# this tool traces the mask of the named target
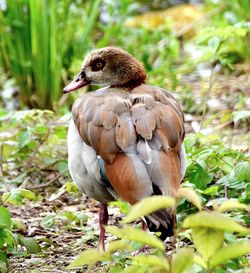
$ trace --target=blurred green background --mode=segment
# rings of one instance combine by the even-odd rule
[[[158,85],[171,90],[179,90],[182,98],[189,100],[188,89],[182,79],[189,75],[198,75],[197,80],[208,75],[202,65],[208,68],[217,64],[221,73],[241,73],[234,65],[239,64],[249,64],[250,55],[249,44],[249,27],[250,2],[246,0],[224,1],[217,0],[201,1],[192,1],[186,5],[181,1],[133,1],[129,0],[115,1],[104,0],[82,1],[20,0],[16,1],[1,1],[0,16],[0,67],[1,71],[0,84],[1,90],[14,88],[18,97],[17,108],[29,108],[56,109],[60,106],[65,106],[65,101],[70,98],[62,98],[62,88],[77,72],[86,53],[96,48],[112,45],[121,47],[138,58],[143,62],[148,73],[149,83]],[[5,103],[9,103],[2,100],[2,107]]]

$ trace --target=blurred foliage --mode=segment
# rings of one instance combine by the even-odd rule
[[[0,63],[7,76],[14,78],[19,89],[22,102],[26,106],[52,109],[57,107],[62,88],[78,71],[84,55],[92,49],[112,45],[121,47],[142,61],[148,73],[149,83],[159,85],[167,89],[174,89],[178,86],[179,80],[185,72],[192,72],[197,63],[206,62],[213,64],[217,62],[232,69],[234,63],[248,61],[250,57],[249,42],[249,1],[239,0],[226,2],[218,0],[207,1],[203,11],[199,8],[187,4],[174,7],[166,10],[134,16],[148,9],[150,3],[135,2],[131,0],[115,1],[97,0],[84,2],[77,0],[54,3],[54,1],[33,1],[23,0],[15,3],[11,1],[6,2],[6,7],[0,10],[1,29],[0,34]],[[199,58],[195,59],[187,53],[183,57],[182,45],[187,33],[197,34],[189,41],[193,44],[196,40],[198,50],[202,51]],[[60,103],[65,104],[65,97]]]
[[[66,158],[66,150],[61,148],[66,146],[66,142],[65,144],[67,123],[68,117],[66,116],[57,122],[53,121],[54,113],[48,110],[44,111],[40,110],[28,110],[16,112],[8,112],[3,109],[0,113],[0,140],[1,153],[2,179],[5,183],[18,186],[26,181],[33,181],[34,184],[39,183],[46,179],[48,175],[52,170],[60,173],[64,173],[68,170]]]
[[[106,268],[106,272],[143,272],[147,273],[160,272],[164,273],[207,272],[214,272],[214,270],[220,270],[220,272],[229,272],[223,270],[225,264],[236,258],[250,253],[250,243],[246,239],[242,239],[245,235],[250,234],[250,230],[238,223],[227,215],[222,213],[226,211],[248,209],[246,205],[230,199],[210,212],[203,210],[199,195],[189,188],[184,187],[179,190],[178,198],[183,197],[195,204],[199,211],[186,217],[183,222],[180,229],[175,231],[175,239],[179,241],[186,231],[186,239],[190,240],[194,243],[186,247],[177,248],[173,251],[168,253],[167,257],[164,255],[166,246],[159,238],[140,229],[134,227],[124,226],[120,227],[112,226],[106,226],[106,230],[120,239],[110,242],[107,252],[95,250],[87,250],[79,254],[72,262],[69,266],[69,268],[79,267],[83,265],[88,265],[90,271],[97,262],[104,262],[111,265]],[[175,200],[169,197],[157,196],[151,196],[140,201],[132,207],[128,215],[121,223],[128,223],[160,209],[166,209],[175,205]],[[145,247],[146,245],[152,247],[150,252],[135,256],[133,253],[136,249],[131,242],[136,242]],[[234,233],[238,235],[233,242],[226,242],[225,238],[226,233],[230,234]],[[247,266],[247,259],[243,257],[242,266]],[[117,267],[117,271],[113,270]]]

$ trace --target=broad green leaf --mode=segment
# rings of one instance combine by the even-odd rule
[[[183,187],[178,190],[177,194],[179,197],[183,197],[185,198],[200,210],[201,210],[202,206],[201,208],[201,201],[199,195],[191,188],[185,188]]]
[[[212,212],[202,211],[187,217],[184,221],[182,227],[185,228],[205,227],[210,228],[217,229],[230,232],[236,232],[250,234],[250,229],[248,229],[242,226],[236,222],[231,218],[218,212]]]
[[[128,249],[131,249],[131,245],[127,242],[123,240],[117,240],[110,242],[108,247],[107,252],[112,253],[116,252],[117,251]]]
[[[41,249],[39,245],[35,239],[31,238],[23,237],[24,236],[19,236],[19,243],[26,248],[29,253],[38,253],[42,250]]]
[[[157,210],[171,207],[175,205],[175,201],[173,198],[164,196],[150,196],[152,197],[147,197],[137,203],[133,206],[132,207],[127,217],[122,221],[120,222],[125,223],[129,223],[139,218],[140,217],[151,214],[153,212],[157,211]]]
[[[25,198],[31,201],[33,201],[37,199],[37,197],[32,191],[20,188],[16,188],[18,189],[14,189],[9,192],[7,192],[2,195],[2,199],[4,203],[8,203],[16,205],[21,205],[22,203],[23,198]]]
[[[72,268],[81,266],[86,265],[92,265],[100,261],[110,260],[110,255],[107,253],[103,251],[100,251],[96,249],[91,249],[82,252],[72,261],[68,267],[69,269]]]
[[[198,252],[202,254],[205,260],[209,260],[207,259],[214,254],[221,246],[223,242],[224,238],[224,232],[225,231],[216,229],[203,227],[197,227],[192,229],[192,235],[193,241],[198,251]]]
[[[8,229],[5,229],[5,242],[7,245],[8,249],[12,249],[17,246],[17,236]]]
[[[144,265],[157,266],[157,267],[165,269],[167,272],[169,269],[169,264],[166,258],[164,257],[153,255],[141,255],[139,256],[131,257],[131,259],[137,262],[141,265]]]
[[[2,251],[0,251],[0,262],[8,263],[7,262],[7,253]]]
[[[229,200],[228,200],[223,203],[219,206],[218,211],[221,212],[230,211],[236,209],[246,209],[248,208],[246,204],[241,203],[237,200],[231,199]]]
[[[164,243],[158,238],[156,236],[149,234],[146,232],[142,230],[137,229],[132,227],[126,227],[120,228],[113,226],[106,226],[106,231],[120,238],[129,240],[142,243],[146,245],[151,245],[149,246],[155,247],[161,250],[162,251],[166,250],[165,249]]]
[[[195,185],[197,189],[204,190],[207,188],[207,184],[211,182],[212,180],[212,176],[210,176],[208,172],[199,164],[197,163],[190,165],[187,170],[187,173],[191,183]]]
[[[230,175],[230,177],[233,173],[240,181],[249,181],[250,183],[250,163],[248,162],[239,162],[236,166],[233,171]]]
[[[171,273],[183,273],[187,272],[187,271],[193,263],[194,255],[191,249],[185,248],[181,248],[183,249],[178,249],[176,253],[173,255],[171,265]]]
[[[10,228],[11,226],[11,219],[10,214],[8,209],[2,206],[0,206],[0,225],[1,227],[5,227]]]
[[[195,263],[201,266],[206,269],[207,269],[207,267],[206,263],[203,258],[199,255],[194,255],[194,263]]]
[[[24,147],[25,146],[29,143],[30,143],[31,139],[31,136],[29,130],[25,129],[27,130],[25,130],[20,134],[19,139],[19,143],[20,147]]]
[[[228,245],[219,249],[210,259],[209,262],[209,266],[212,268],[218,265],[222,264],[227,261],[234,258],[248,254],[250,254],[250,242],[248,241],[239,241],[241,242],[236,242]]]

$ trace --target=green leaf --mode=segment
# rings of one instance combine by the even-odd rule
[[[210,258],[209,263],[210,267],[212,268],[218,265],[220,265],[229,260],[234,258],[248,254],[250,254],[250,242],[248,241],[239,241],[241,242],[237,242],[233,243],[221,248]]]
[[[201,266],[206,269],[207,269],[207,267],[206,263],[203,258],[199,255],[194,255],[194,263],[195,263]]]
[[[4,203],[8,203],[16,205],[20,205],[22,204],[23,198],[25,198],[31,201],[33,201],[37,199],[36,195],[32,192],[32,191],[20,188],[16,188],[18,189],[14,189],[9,192],[5,193],[2,195],[2,199]]]
[[[7,263],[3,262],[0,261],[0,272],[3,273],[7,273],[8,272]]]
[[[215,36],[211,37],[208,41],[208,45],[213,48],[213,50],[215,53],[218,49],[220,45],[221,41],[221,40],[218,36]]]
[[[16,234],[13,234],[10,230],[6,229],[5,230],[5,243],[7,244],[8,248],[8,249],[12,250],[13,248],[17,246],[17,239],[15,235]]]
[[[229,174],[231,175],[229,176],[234,175],[238,178],[239,181],[249,181],[250,183],[250,163],[248,162],[239,162],[236,166],[233,171],[233,173]]]
[[[164,243],[158,238],[155,236],[151,235],[146,232],[145,231],[130,227],[126,227],[120,228],[113,226],[106,226],[106,231],[120,238],[129,240],[142,243],[145,245],[149,245],[153,247],[155,247],[161,250],[162,251],[166,250],[165,249]]]
[[[69,269],[85,265],[92,265],[100,261],[110,260],[110,255],[107,253],[103,251],[100,251],[96,249],[91,249],[82,252],[72,261],[68,267]]]
[[[198,251],[198,252],[202,254],[205,260],[209,260],[207,259],[214,254],[222,245],[224,238],[224,231],[222,230],[215,229],[203,227],[197,227],[192,229],[192,235],[193,241]]]
[[[207,188],[207,184],[211,182],[212,181],[212,177],[208,174],[208,172],[204,170],[204,169],[200,164],[196,163],[189,166],[187,171],[190,172],[190,183],[194,184],[195,185],[197,189],[204,190]],[[191,168],[191,172],[190,170]]]
[[[182,226],[184,228],[188,228],[205,227],[210,228],[217,229],[230,232],[236,232],[250,234],[250,229],[248,229],[242,226],[236,222],[231,218],[218,212],[212,212],[202,211],[185,218],[185,219]]]
[[[150,196],[152,197],[147,197],[143,199],[137,203],[133,206],[132,207],[128,215],[125,219],[120,222],[125,223],[129,223],[139,218],[140,217],[151,214],[153,212],[157,211],[157,210],[171,207],[175,205],[175,201],[173,198],[164,196]]]
[[[233,114],[233,119],[234,123],[237,123],[239,120],[244,119],[249,119],[250,117],[250,111],[234,111]]]
[[[231,199],[229,200],[228,200],[223,203],[219,206],[218,211],[221,212],[230,211],[236,209],[247,209],[248,207],[247,205],[239,202],[238,200]]]
[[[120,252],[120,250],[124,250],[126,249],[131,250],[131,245],[127,242],[123,240],[116,240],[111,242],[110,242],[108,247],[107,252],[112,253],[113,253],[119,250]]]
[[[20,147],[23,147],[30,143],[31,139],[31,136],[29,130],[25,129],[27,130],[25,130],[22,132],[21,133],[19,137],[19,143]]]
[[[141,255],[139,256],[131,257],[131,259],[137,262],[141,265],[144,265],[157,266],[157,267],[165,269],[167,272],[169,269],[169,264],[166,258],[164,257],[153,255]]]
[[[180,187],[177,193],[178,197],[183,197],[185,198],[200,210],[201,210],[202,206],[201,205],[201,201],[199,195],[191,188],[186,188],[182,187],[181,189]]]
[[[191,249],[185,248],[181,248],[183,249],[180,249],[173,255],[171,265],[171,273],[185,273],[191,266],[193,262],[194,256],[194,255]]]
[[[35,254],[40,252],[41,250],[40,246],[39,245],[35,239],[31,238],[24,237],[19,235],[18,240],[19,238],[19,243],[26,248],[29,253],[33,253]]]
[[[11,219],[10,214],[8,209],[2,206],[0,206],[0,225],[1,227],[5,227],[10,228],[11,226]]]

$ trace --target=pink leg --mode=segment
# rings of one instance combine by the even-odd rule
[[[147,229],[147,223],[142,219],[141,218],[142,230],[146,231]]]
[[[105,229],[104,225],[106,225],[108,221],[109,217],[107,207],[107,206],[108,205],[100,203],[99,218],[100,234],[99,238],[98,247],[99,250],[105,250],[105,244],[104,246],[105,236]]]

